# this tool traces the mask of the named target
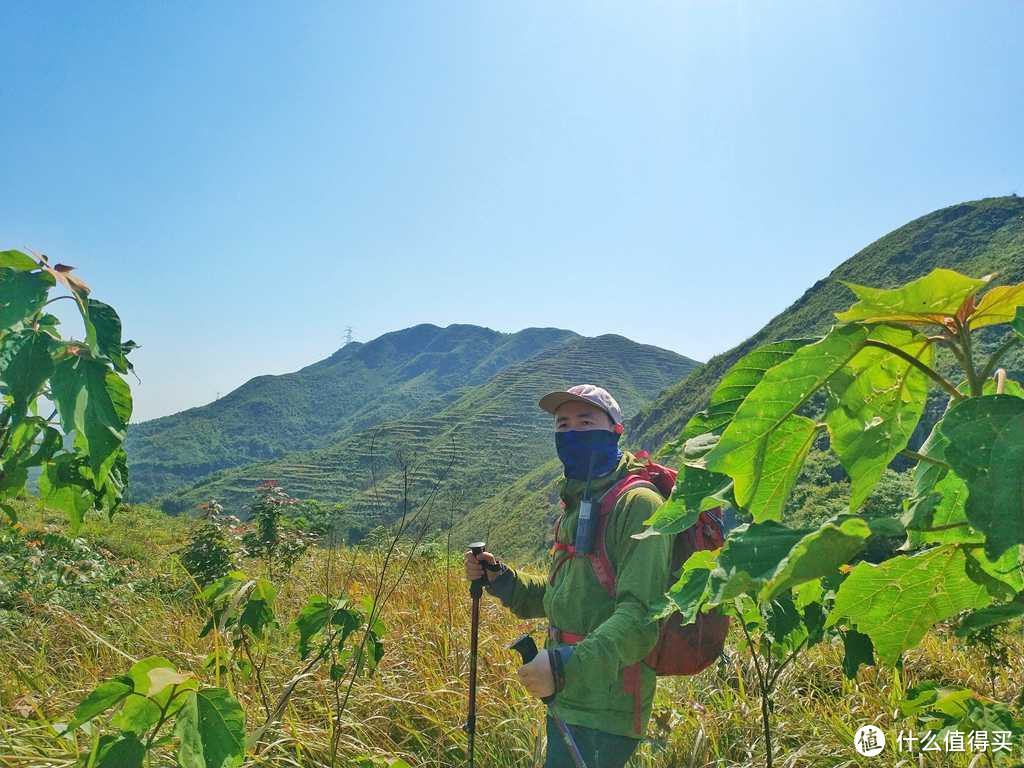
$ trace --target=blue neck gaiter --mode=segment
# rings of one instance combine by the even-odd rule
[[[555,443],[557,453],[564,466],[565,477],[571,479],[586,480],[590,477],[597,477],[606,474],[616,467],[622,455],[617,445],[620,435],[609,430],[596,429],[594,430],[572,430],[555,432]]]

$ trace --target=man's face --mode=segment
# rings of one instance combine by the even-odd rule
[[[607,412],[596,406],[576,401],[569,401],[558,408],[555,413],[555,428],[557,432],[572,430],[578,431],[599,429],[614,431],[614,424]]]

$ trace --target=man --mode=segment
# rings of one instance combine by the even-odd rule
[[[478,556],[466,552],[466,575],[471,581],[488,574],[488,591],[520,618],[547,617],[551,628],[544,652],[518,670],[519,678],[530,693],[541,698],[555,693],[552,711],[566,722],[589,768],[622,768],[638,745],[649,719],[657,675],[642,661],[657,641],[658,626],[647,618],[652,605],[664,596],[669,568],[671,537],[631,538],[662,503],[660,495],[648,486],[632,486],[619,497],[606,523],[603,542],[615,573],[614,596],[602,586],[588,557],[574,552],[574,546],[586,547],[577,537],[581,501],[589,489],[593,525],[596,529],[601,496],[628,472],[638,470],[644,462],[618,448],[624,417],[615,399],[603,388],[584,384],[545,395],[538,405],[554,415],[555,445],[565,471],[560,493],[563,504],[547,579],[521,574],[485,551]],[[547,719],[548,749],[545,768],[571,768],[573,764],[567,746],[549,714]],[[480,562],[497,564],[498,571],[485,570]]]

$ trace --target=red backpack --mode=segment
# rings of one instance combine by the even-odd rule
[[[659,676],[693,675],[703,670],[722,654],[729,623],[728,617],[713,611],[709,613],[699,613],[695,622],[685,625],[681,624],[682,615],[676,612],[661,622],[657,643],[644,660]],[[609,517],[616,504],[626,491],[638,486],[650,487],[667,500],[675,485],[677,470],[650,461],[647,451],[636,453],[637,458],[648,459],[643,469],[629,473],[601,496],[594,551],[587,555],[598,579],[610,596],[616,595],[615,572],[605,547],[604,535]],[[672,547],[669,587],[685,561],[696,551],[716,549],[722,546],[724,539],[724,523],[722,507],[702,511],[695,525],[676,535]],[[554,549],[566,551],[566,555],[553,567],[552,578],[563,563],[576,554],[572,547],[558,542],[558,528],[556,524]]]

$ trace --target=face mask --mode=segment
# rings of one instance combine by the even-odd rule
[[[622,455],[617,445],[620,435],[609,430],[597,429],[593,430],[583,430],[555,431],[556,451],[564,466],[565,478],[585,480],[589,477],[597,477],[608,473],[617,465]]]

